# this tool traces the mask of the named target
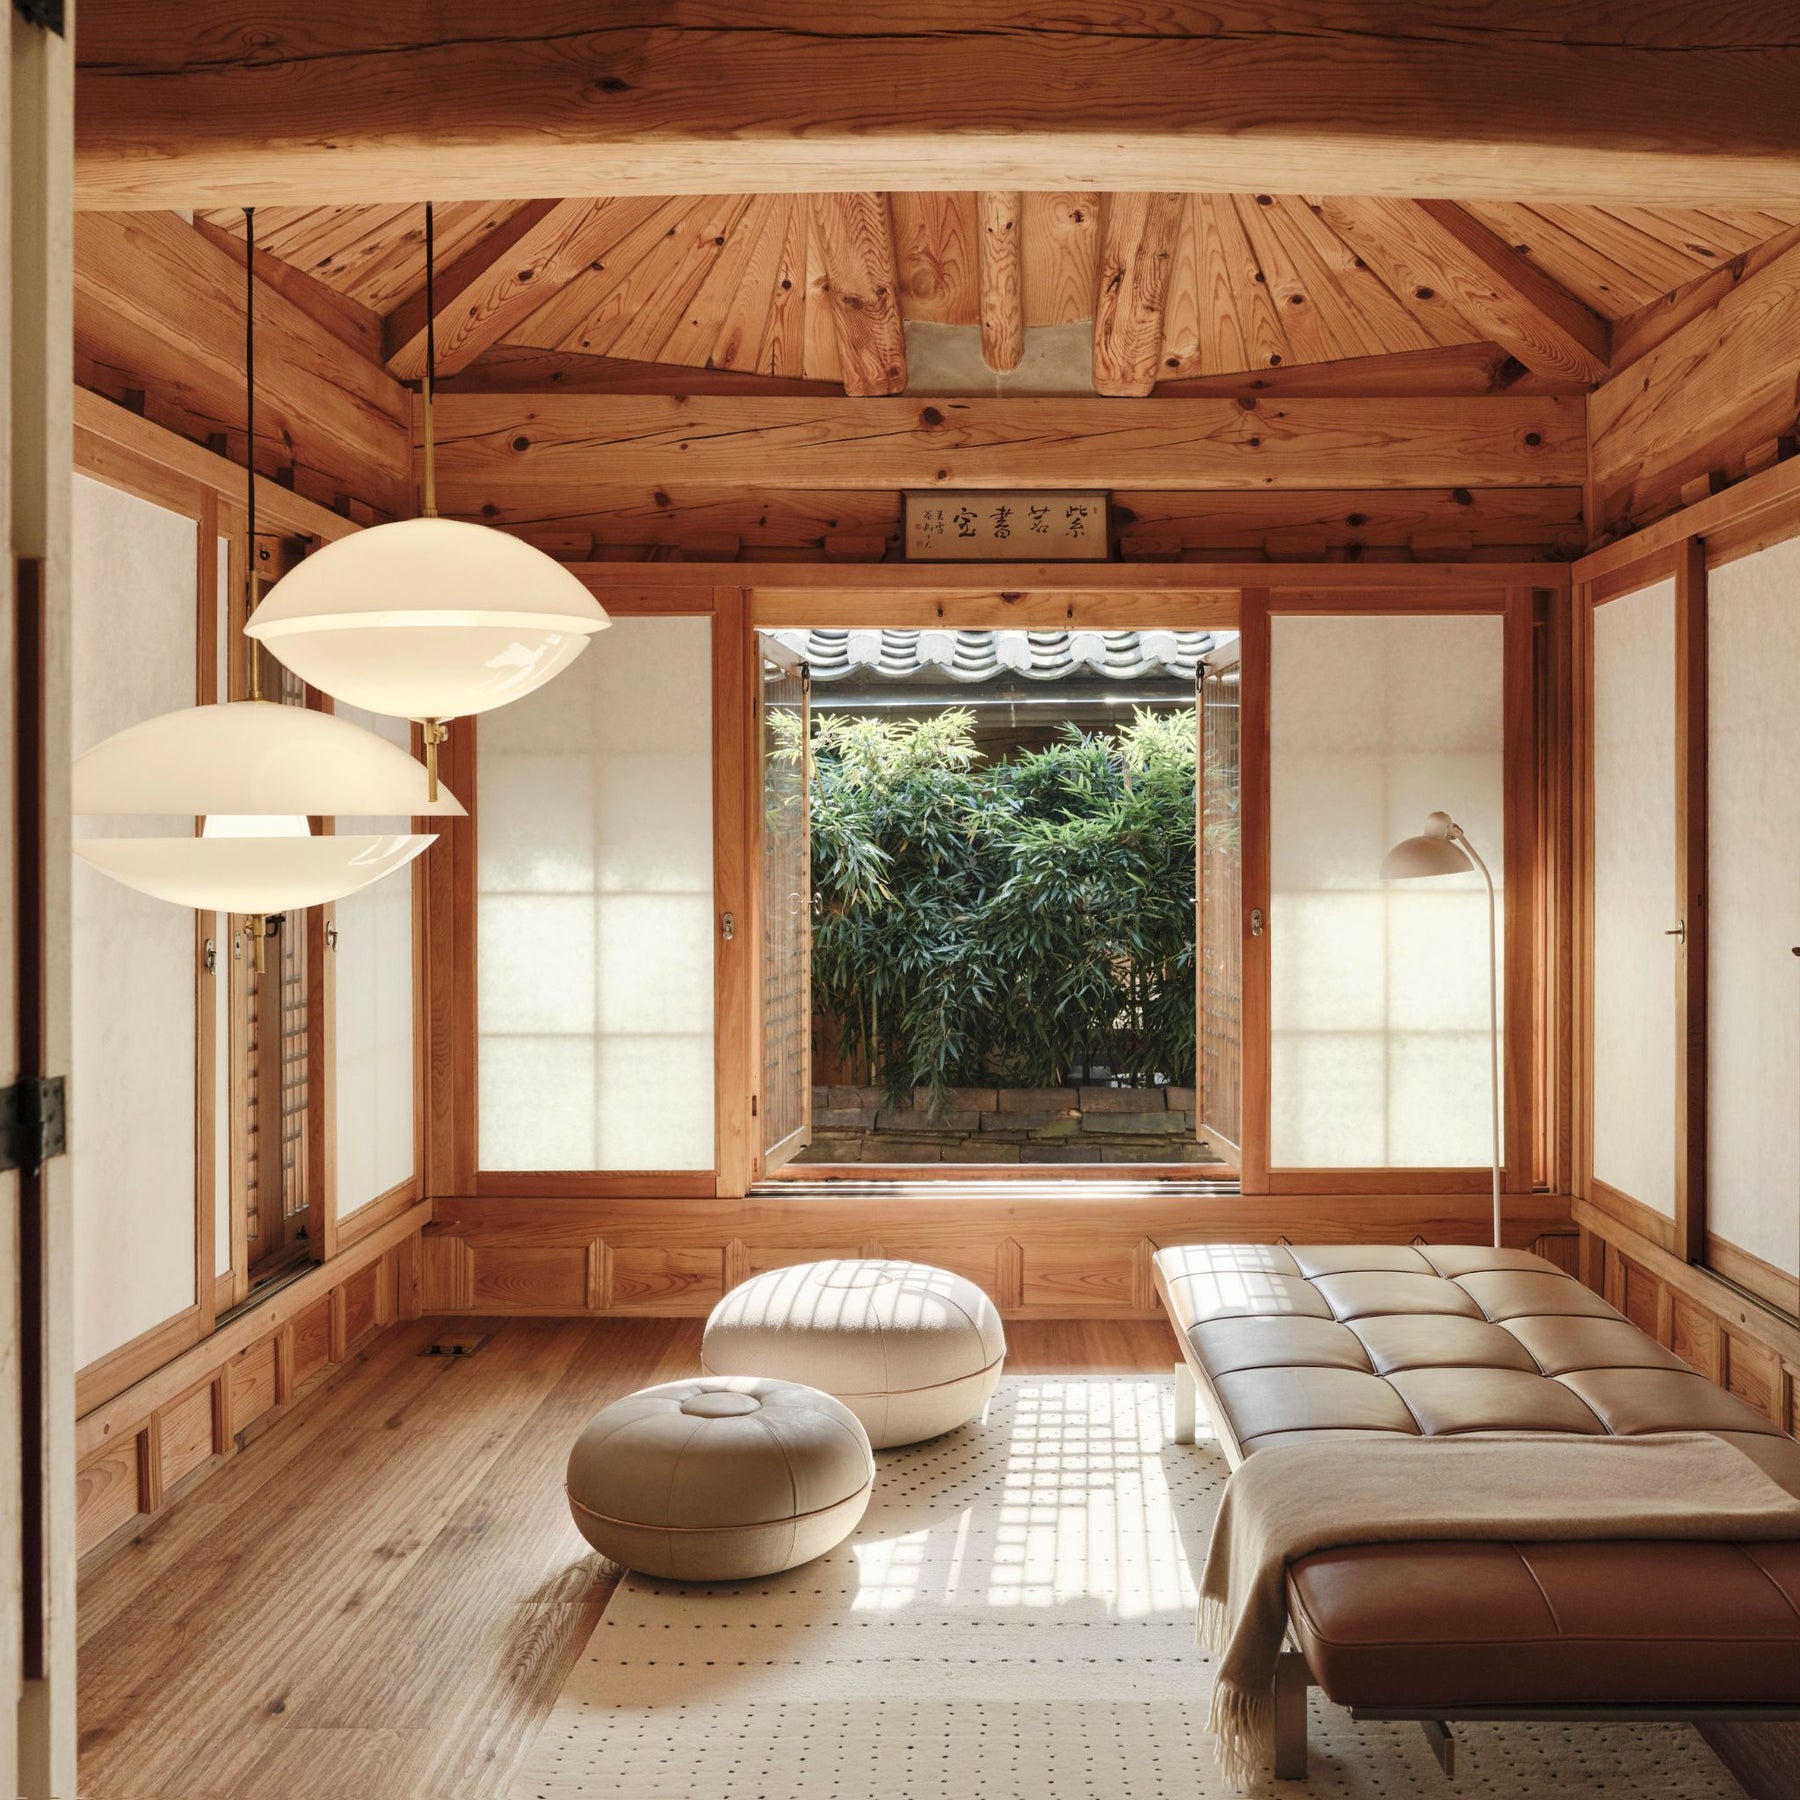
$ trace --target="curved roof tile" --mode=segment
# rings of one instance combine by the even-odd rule
[[[940,630],[902,629],[862,630],[822,629],[771,634],[806,659],[814,679],[822,684],[870,674],[898,683],[930,678],[978,685],[1010,673],[1033,681],[1191,679],[1200,660],[1214,644],[1213,633],[1204,630],[1096,631]]]

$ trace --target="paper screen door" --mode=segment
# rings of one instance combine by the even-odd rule
[[[760,975],[761,1086],[757,1107],[762,1174],[775,1172],[811,1140],[811,984],[809,684],[807,667],[795,653],[766,637],[760,640],[758,695],[758,742],[761,765],[758,946]]]
[[[1242,964],[1240,794],[1240,687],[1239,640],[1234,637],[1208,652],[1197,673],[1199,747],[1197,811],[1199,891],[1198,1046],[1200,1133],[1227,1162],[1239,1163],[1242,1125],[1241,1080]]]

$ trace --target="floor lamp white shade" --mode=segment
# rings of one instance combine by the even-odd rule
[[[409,830],[415,817],[462,817],[465,808],[445,789],[431,795],[427,769],[398,745],[332,714],[258,700],[193,707],[155,717],[108,737],[75,761],[71,808],[78,817],[179,818],[186,829],[166,835],[82,836],[72,846],[80,858],[128,886],[157,898],[207,911],[269,916],[336,899],[368,885],[421,853],[436,836]],[[394,817],[394,831],[312,835],[310,817]]]
[[[539,549],[500,530],[430,515],[368,528],[325,545],[280,579],[258,605],[245,629],[284,665],[316,689],[367,712],[436,723],[492,710],[527,695],[560,673],[611,620],[580,579]]]
[[[1485,882],[1488,902],[1491,1117],[1491,1146],[1493,1241],[1497,1248],[1502,1244],[1502,1209],[1501,1078],[1498,1021],[1498,956],[1496,895],[1491,873],[1464,833],[1448,814],[1437,810],[1429,815],[1424,834],[1399,841],[1383,860],[1379,873],[1383,880],[1421,879],[1463,874],[1472,867],[1479,870]]]

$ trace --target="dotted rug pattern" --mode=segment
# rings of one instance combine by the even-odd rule
[[[880,1454],[876,1492],[859,1530],[831,1555],[770,1580],[700,1586],[629,1576],[618,1589],[512,1788],[513,1800],[1218,1800],[1237,1792],[1217,1774],[1204,1728],[1212,1669],[1194,1641],[1195,1581],[1227,1469],[1216,1446],[1172,1444],[1173,1393],[1167,1378],[1008,1378],[981,1421],[925,1444]],[[1458,1726],[1459,1777],[1447,1784],[1415,1724],[1358,1724],[1314,1692],[1309,1781],[1260,1784],[1266,1794],[1361,1800],[1575,1796],[1585,1800],[1737,1800],[1739,1789],[1688,1727]]]

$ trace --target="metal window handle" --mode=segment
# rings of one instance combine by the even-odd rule
[[[735,934],[735,915],[727,911],[721,917],[721,928],[723,939],[728,942],[734,940]]]
[[[1665,931],[1664,935],[1678,938],[1685,948],[1686,934],[1685,919],[1674,928]]]
[[[1251,909],[1250,918],[1251,935],[1259,937],[1264,935],[1265,925],[1264,914],[1261,908]]]

